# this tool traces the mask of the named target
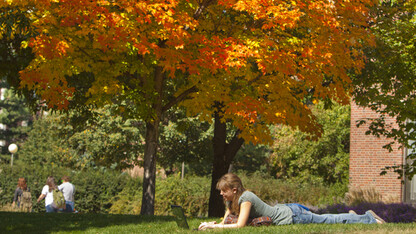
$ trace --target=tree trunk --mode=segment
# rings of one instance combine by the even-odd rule
[[[162,116],[163,81],[164,77],[161,67],[155,67],[155,74],[153,82],[154,88],[158,95],[153,104],[153,110],[155,114],[153,119],[146,122],[146,132],[144,158],[144,166],[143,187],[142,202],[140,214],[143,215],[154,215],[155,196],[156,176],[156,167],[157,151],[159,136],[159,127]],[[153,97],[149,97],[150,99]]]
[[[143,186],[142,203],[140,215],[154,215],[154,209],[156,177],[156,159],[158,140],[159,125],[159,121],[152,123],[146,123],[146,142],[144,154],[144,165]]]
[[[222,198],[219,191],[216,188],[217,181],[225,174],[228,172],[230,165],[236,154],[241,147],[244,142],[244,140],[238,136],[241,131],[237,131],[235,135],[231,141],[227,145],[226,138],[227,134],[226,123],[221,121],[221,114],[217,112],[215,113],[214,132],[213,144],[214,152],[213,167],[211,185],[211,189],[209,201],[208,217],[220,217],[224,215],[225,210],[225,206]]]

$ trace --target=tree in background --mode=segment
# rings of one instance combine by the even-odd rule
[[[4,1],[0,3],[1,10],[0,13],[0,77],[2,80],[2,87],[8,86],[6,88],[14,87],[14,92],[25,97],[26,105],[29,105],[34,111],[38,106],[37,97],[33,91],[19,86],[20,83],[19,72],[27,66],[34,57],[31,48],[22,47],[22,42],[25,41],[34,36],[35,32],[32,26],[31,21],[26,10],[22,10],[18,7],[10,7],[6,5]]]
[[[185,164],[185,174],[203,176],[210,175],[212,170],[213,156],[213,146],[212,142],[214,131],[214,125],[204,121],[200,121],[198,117],[186,117],[183,109],[179,109],[166,116],[167,123],[163,124],[160,142],[160,154],[158,160],[159,164],[169,173],[180,171],[183,161]],[[260,167],[264,167],[270,154],[270,148],[266,145],[254,145],[249,143],[242,145],[235,158],[232,164],[232,170],[236,171],[241,170],[251,173],[258,171]],[[231,134],[226,137],[229,139],[233,138],[233,131],[227,131]],[[233,127],[228,122],[228,129]],[[268,168],[263,168],[264,173]]]
[[[372,13],[377,20],[372,23],[371,29],[376,37],[376,47],[369,47],[365,50],[367,58],[366,64],[361,74],[357,75],[353,79],[355,87],[354,94],[354,101],[359,105],[366,108],[370,108],[380,116],[373,119],[362,119],[357,125],[359,126],[365,123],[369,123],[367,134],[371,134],[379,137],[384,136],[392,141],[383,147],[391,151],[394,143],[399,143],[399,148],[404,147],[408,148],[410,152],[414,152],[407,157],[414,162],[404,167],[400,166],[387,167],[387,169],[394,169],[402,177],[404,172],[410,178],[416,174],[416,159],[416,119],[416,84],[415,80],[416,74],[416,48],[415,44],[416,20],[416,0],[382,0],[380,4],[373,9]],[[387,117],[394,117],[396,121],[397,125],[391,125],[385,122]]]
[[[34,163],[46,167],[64,167],[71,168],[75,170],[82,170],[90,168],[110,168],[119,170],[125,168],[137,165],[137,152],[143,153],[143,145],[141,141],[143,140],[143,127],[139,127],[135,121],[122,119],[122,117],[114,115],[110,106],[93,111],[94,118],[90,118],[82,127],[74,128],[70,122],[78,113],[63,114],[53,113],[35,121],[33,129],[29,132],[28,137],[20,151],[22,156],[21,161],[29,165]]]
[[[23,97],[20,96],[13,91],[4,80],[0,81],[0,93],[1,97],[0,104],[0,141],[2,142],[1,153],[8,155],[3,159],[10,159],[10,154],[8,151],[8,146],[13,143],[17,144],[19,148],[26,138],[28,132],[31,128],[32,122],[32,115]]]
[[[370,41],[371,37],[366,28],[368,19],[367,8],[373,1],[356,0],[343,2],[313,1],[307,4],[303,0],[291,1],[227,1],[123,1],[66,1],[28,0],[1,3],[1,7],[25,7],[37,31],[37,35],[22,45],[32,47],[36,57],[20,74],[21,81],[20,86],[33,91],[46,102],[49,108],[56,109],[70,108],[73,103],[100,106],[115,102],[121,106],[118,110],[146,123],[142,214],[154,214],[155,175],[156,155],[160,130],[160,122],[168,109],[190,97],[194,100],[186,103],[190,115],[200,114],[202,119],[214,119],[214,161],[212,177],[212,184],[225,173],[241,145],[246,141],[256,143],[271,141],[267,126],[271,123],[280,123],[298,127],[307,132],[320,132],[309,108],[304,102],[306,97],[317,99],[333,99],[346,102],[350,78],[346,75],[349,69],[359,70],[362,66],[361,43]],[[221,199],[213,186],[211,191],[210,216],[217,216],[223,212]],[[234,137],[228,138],[226,121],[233,125]],[[73,79],[84,82],[75,87]],[[77,95],[87,97],[78,103]],[[85,91],[76,93],[81,85]]]
[[[169,173],[180,171],[183,163],[185,164],[185,174],[189,173],[195,175],[204,176],[210,174],[212,169],[212,145],[213,127],[210,123],[201,121],[196,117],[186,117],[185,111],[182,109],[174,109],[165,116],[166,121],[163,125],[160,137],[160,152],[158,160],[158,163]]]
[[[309,135],[296,129],[281,125],[272,127],[274,133],[275,141],[272,147],[272,153],[269,159],[269,167],[271,172],[276,178],[292,180],[303,183],[312,183],[329,185],[338,184],[348,184],[349,153],[350,131],[350,106],[343,106],[335,103],[330,109],[325,109],[322,101],[314,107],[313,111],[317,117],[317,121],[322,125],[323,129],[322,136],[316,141],[311,141]]]
[[[19,72],[26,67],[33,58],[30,48],[21,48],[22,41],[27,40],[34,32],[31,27],[30,20],[25,12],[13,7],[2,7],[0,13],[0,80],[1,95],[0,106],[1,111],[0,116],[1,129],[0,127],[0,140],[4,141],[1,150],[1,154],[8,154],[4,159],[9,160],[10,156],[8,150],[8,145],[15,142],[19,147],[31,127],[32,119],[32,115],[28,107],[35,107],[36,99],[33,92],[26,89],[18,89],[19,82]]]

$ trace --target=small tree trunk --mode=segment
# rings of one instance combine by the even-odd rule
[[[215,114],[214,133],[213,144],[214,152],[213,167],[211,185],[211,189],[209,201],[208,217],[220,217],[224,215],[225,210],[225,206],[222,198],[219,191],[215,188],[218,181],[222,176],[228,172],[230,165],[236,154],[241,147],[244,142],[244,140],[238,136],[240,131],[238,131],[228,145],[226,142],[226,133],[227,131],[225,122],[221,122],[221,116],[217,111]]]

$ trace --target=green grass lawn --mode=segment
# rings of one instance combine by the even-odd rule
[[[94,214],[66,214],[60,213],[56,214],[36,213],[26,213],[0,212],[0,233],[117,233],[115,234],[125,233],[192,233],[192,230],[186,230],[178,228],[173,218],[166,216],[148,216],[126,215]],[[359,224],[349,224],[345,225],[341,224],[328,225],[322,224],[296,225],[257,227],[247,227],[236,230],[210,230],[209,233],[215,233],[219,232],[224,233],[416,233],[416,223],[410,224],[387,224],[381,225],[373,224],[369,225]],[[200,222],[211,220],[213,219],[188,218],[188,222],[192,229],[198,227]]]

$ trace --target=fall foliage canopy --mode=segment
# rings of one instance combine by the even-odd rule
[[[362,44],[371,42],[372,38],[367,29],[369,19],[367,6],[374,4],[373,0],[345,0],[341,1],[321,0],[290,0],[285,1],[265,0],[185,0],[148,0],[142,1],[120,0],[116,1],[106,0],[93,1],[77,0],[19,0],[1,2],[0,7],[17,7],[26,9],[38,34],[22,45],[31,47],[36,56],[29,66],[21,72],[21,86],[35,90],[47,103],[50,108],[65,109],[71,100],[75,88],[69,85],[67,79],[82,72],[94,73],[95,79],[87,94],[90,103],[104,104],[116,95],[132,92],[143,94],[146,98],[142,98],[135,104],[149,106],[156,95],[151,87],[153,67],[158,66],[173,80],[180,71],[186,79],[175,96],[195,85],[198,91],[192,93],[193,99],[184,102],[192,114],[201,113],[207,118],[211,118],[213,100],[223,103],[224,119],[233,119],[237,128],[248,129],[242,136],[253,142],[260,142],[259,134],[265,130],[254,122],[282,123],[301,127],[304,131],[317,132],[316,126],[304,100],[333,99],[343,102],[348,101],[350,79],[347,75],[348,69],[359,71],[363,66]],[[133,89],[121,81],[120,76],[129,79],[135,84]],[[152,115],[147,113],[141,116],[145,119]]]

